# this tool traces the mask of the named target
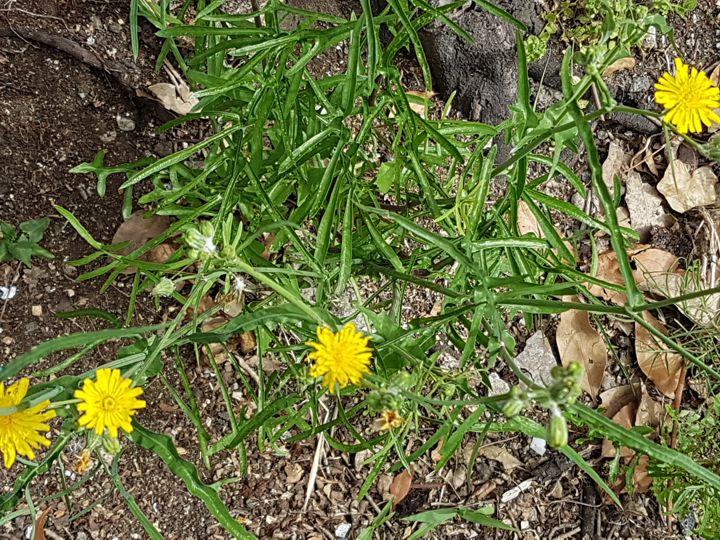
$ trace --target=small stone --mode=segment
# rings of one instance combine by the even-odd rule
[[[9,345],[8,346],[13,344],[15,340],[11,337],[10,336],[6,336],[2,339],[2,343],[5,345]]]
[[[134,130],[136,126],[135,121],[131,118],[118,114],[116,117],[116,122],[120,130],[128,132]]]
[[[117,137],[117,133],[115,131],[111,130],[100,135],[99,137],[102,142],[107,143],[113,142]]]
[[[31,308],[31,312],[33,316],[38,317],[42,317],[43,313],[43,309],[41,305],[33,305]]]
[[[68,298],[73,298],[75,295],[76,294],[74,290],[72,289],[68,289],[66,292]]]
[[[533,437],[530,445],[530,449],[540,456],[545,455],[547,446],[546,440],[538,437]]]
[[[93,46],[96,42],[94,36],[88,36],[86,40],[87,45]]]
[[[336,538],[342,539],[346,538],[351,529],[351,523],[343,522],[337,526],[335,530],[335,534]]]
[[[490,396],[494,396],[504,394],[510,391],[510,385],[505,381],[495,372],[490,372],[489,379],[491,386],[489,393]]]
[[[108,30],[112,32],[117,34],[122,33],[122,26],[116,22],[114,21],[110,21],[107,25]]]

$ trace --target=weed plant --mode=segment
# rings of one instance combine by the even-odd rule
[[[467,38],[446,16],[465,1],[434,8],[424,0],[390,0],[382,12],[374,15],[367,0],[361,0],[362,11],[349,19],[292,8],[274,0],[252,13],[227,15],[221,2],[187,1],[173,12],[168,1],[132,0],[133,45],[137,48],[137,20],[146,17],[163,41],[158,68],[167,57],[179,66],[199,101],[193,112],[161,127],[165,132],[185,122],[207,121],[214,132],[199,143],[162,158],[111,169],[103,165],[103,156],[74,170],[96,174],[102,192],[108,172],[123,172],[127,216],[132,209],[132,189],[145,186],[137,203],[151,214],[172,217],[172,225],[154,240],[128,254],[94,239],[78,220],[64,208],[56,208],[95,251],[74,264],[96,266],[78,279],[104,279],[104,291],[129,267],[136,268],[126,321],[109,318],[112,328],[44,342],[0,369],[0,381],[21,375],[56,377],[31,387],[29,400],[52,399],[64,423],[51,448],[36,462],[29,461],[0,502],[6,518],[36,511],[33,505],[15,510],[33,478],[49,470],[67,445],[81,436],[73,393],[95,370],[72,376],[70,368],[106,340],[123,340],[118,356],[101,367],[118,368],[138,386],[158,378],[196,429],[201,466],[209,469],[221,451],[235,452],[244,472],[255,450],[283,452],[293,442],[321,438],[338,452],[370,451],[370,472],[356,497],[363,499],[381,473],[396,473],[440,446],[438,470],[446,466],[471,432],[479,445],[491,433],[510,432],[546,438],[620,504],[616,495],[568,441],[580,430],[634,449],[706,490],[720,490],[720,476],[686,446],[677,451],[614,423],[578,400],[577,368],[560,369],[541,387],[515,366],[516,342],[507,322],[519,321],[532,331],[542,318],[571,308],[638,323],[688,360],[693,371],[717,380],[717,367],[646,323],[641,314],[673,302],[649,303],[636,287],[626,249],[637,240],[635,231],[619,226],[615,201],[604,182],[590,122],[614,111],[659,115],[616,105],[599,74],[617,59],[629,54],[626,44],[602,33],[590,55],[566,52],[562,67],[563,99],[540,113],[531,105],[523,24],[488,2],[477,2],[518,29],[518,94],[507,121],[497,126],[449,118],[452,98],[438,114],[417,114],[417,96],[407,95],[395,58],[404,50],[415,54],[428,90],[433,85],[417,32],[437,19]],[[319,326],[339,330],[351,322],[371,337],[373,365],[361,384],[327,389],[308,374],[307,357]],[[158,455],[229,533],[241,539],[252,536],[221,500],[219,484],[203,485],[195,465],[181,457],[169,436],[149,430],[139,421],[126,437]],[[228,417],[222,438],[211,439],[187,373],[188,365],[201,362],[204,355],[212,368]],[[597,234],[609,236],[626,285],[607,283],[578,270],[578,246],[589,246],[597,262]],[[181,306],[171,320],[154,326],[131,327],[137,300],[147,295],[168,297]],[[454,517],[490,526],[508,527],[489,516],[493,511],[457,508],[430,511],[411,518],[422,525],[413,538]],[[595,192],[606,216],[602,221],[543,191],[544,184],[561,176],[584,198]],[[237,411],[210,347],[225,347],[242,389],[256,405],[253,414]],[[255,334],[259,367],[251,378],[225,344],[243,331]],[[500,361],[526,386],[487,398],[488,372]],[[433,316],[406,316],[412,288],[432,291],[441,307]],[[311,62],[338,45],[347,49],[347,62],[325,77],[312,73]],[[117,456],[107,472],[150,537],[163,537],[119,481]],[[605,305],[586,291],[592,282],[627,294],[626,306]],[[563,150],[582,152],[592,174],[589,186],[560,158]],[[517,212],[523,200],[541,225],[543,237],[518,232]],[[664,30],[661,15],[651,18],[617,21],[613,33],[643,33],[652,23]],[[446,336],[459,358],[456,369],[440,368],[439,335]],[[203,324],[233,303],[243,310],[212,331]],[[145,255],[161,244],[174,242],[178,247],[165,262],[148,262]],[[580,226],[567,236],[555,227],[550,212],[564,214]],[[587,113],[578,104],[595,84],[601,108]],[[389,503],[360,537],[367,538],[394,513]],[[33,365],[54,352],[64,359],[39,373]],[[384,418],[385,425],[368,437],[366,416]],[[498,160],[495,142],[503,139],[513,148],[508,158]],[[548,426],[531,419],[534,406],[550,411]],[[208,294],[224,300],[205,312],[197,308]],[[279,370],[263,369],[270,358],[284,366]],[[548,142],[554,150],[550,157],[537,151]],[[106,446],[116,454],[122,449],[106,437]],[[331,434],[335,426],[345,427],[345,438]],[[535,178],[527,175],[531,166],[541,171]],[[327,409],[338,411],[335,420],[323,413]],[[381,29],[387,29],[390,40],[380,40]],[[564,301],[571,294],[583,301]]]

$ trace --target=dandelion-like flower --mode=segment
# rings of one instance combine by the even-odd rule
[[[140,409],[146,407],[146,402],[137,398],[144,391],[139,387],[131,387],[132,383],[131,379],[122,378],[119,369],[110,369],[104,368],[96,371],[96,380],[85,379],[81,389],[75,391],[74,396],[82,401],[77,406],[78,410],[85,413],[79,418],[79,424],[83,427],[94,430],[98,436],[103,435],[106,428],[112,438],[118,437],[118,429],[122,428],[126,433],[132,432],[133,428],[131,422],[132,416]]]
[[[679,133],[701,133],[704,125],[709,127],[713,122],[720,123],[720,118],[713,109],[720,108],[720,90],[713,83],[706,73],[690,67],[679,58],[675,58],[676,75],[672,76],[667,72],[663,74],[655,85],[655,99],[657,103],[665,108],[664,121],[675,125]]]
[[[342,389],[350,384],[358,385],[362,380],[364,375],[370,372],[371,350],[368,344],[370,338],[357,330],[354,323],[349,323],[343,329],[336,333],[326,327],[317,327],[317,342],[308,342],[307,345],[316,349],[308,355],[308,360],[314,362],[308,373],[313,377],[322,377],[322,385],[332,391],[338,384]]]
[[[0,415],[0,451],[3,455],[5,467],[9,469],[13,464],[18,454],[31,459],[35,458],[34,449],[50,446],[50,441],[40,433],[50,431],[47,421],[57,416],[54,410],[42,411],[50,406],[50,401],[46,400],[34,406],[5,415]],[[18,407],[26,396],[29,386],[29,379],[23,378],[6,389],[4,384],[0,382],[0,409]]]

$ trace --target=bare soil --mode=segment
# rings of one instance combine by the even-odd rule
[[[122,179],[111,177],[105,198],[97,196],[94,178],[67,172],[73,165],[92,160],[98,150],[107,149],[107,164],[131,162],[148,155],[164,155],[200,135],[188,130],[158,136],[153,130],[169,116],[153,103],[137,97],[136,91],[163,78],[152,70],[159,46],[148,27],[141,28],[141,56],[136,64],[131,58],[127,2],[94,0],[9,0],[0,11],[0,145],[0,219],[15,223],[50,215],[52,223],[42,244],[56,255],[51,262],[40,260],[30,270],[16,264],[0,265],[0,285],[16,284],[18,295],[0,306],[0,338],[3,364],[45,340],[70,333],[98,330],[107,324],[94,318],[60,319],[56,313],[89,307],[104,309],[123,320],[128,301],[129,282],[121,280],[101,294],[101,280],[76,282],[77,270],[66,263],[91,251],[52,206],[57,204],[71,211],[99,242],[109,243],[121,220],[121,197],[116,190]],[[500,533],[458,522],[438,528],[436,538],[671,538],[651,497],[625,498],[623,510],[605,503],[593,483],[560,455],[551,451],[541,458],[530,449],[527,437],[486,440],[505,449],[522,463],[508,473],[499,462],[481,456],[469,471],[462,454],[438,475],[430,456],[416,463],[413,489],[397,509],[399,517],[452,504],[473,508],[494,503],[498,519],[506,519],[522,532]],[[187,458],[197,465],[206,483],[239,476],[220,491],[235,516],[260,538],[336,538],[339,524],[351,525],[347,538],[355,538],[383,508],[392,476],[383,473],[367,498],[359,502],[355,498],[370,469],[358,457],[326,449],[314,494],[305,508],[306,476],[314,457],[315,439],[286,447],[284,454],[259,451],[251,440],[248,445],[248,474],[242,478],[237,454],[221,453],[208,471],[200,465],[195,430],[158,381],[146,388],[146,400],[153,405],[138,415],[140,424],[171,436]],[[201,503],[192,497],[155,456],[128,443],[120,462],[121,481],[165,538],[196,540],[228,538]],[[49,509],[45,533],[48,539],[131,539],[147,537],[105,474],[100,472],[69,496],[41,504],[39,510]],[[719,12],[713,0],[701,3],[696,21],[674,20],[677,42],[688,61],[709,66],[716,60],[714,24]],[[213,437],[221,437],[227,416],[209,370],[188,361],[188,371],[205,418],[216,419],[207,427]],[[33,500],[55,493],[82,477],[75,465],[83,446],[79,440],[63,454],[62,463],[29,485]],[[101,61],[99,68],[53,44],[31,36],[32,32],[73,41]],[[641,62],[633,76],[654,79],[670,50],[657,50]],[[377,530],[376,538],[405,538],[412,524],[395,519]],[[22,516],[0,527],[0,538],[22,538],[31,522]],[[78,372],[106,361],[114,348],[104,347],[72,369]],[[150,303],[141,303],[132,324],[147,324],[161,316]],[[9,490],[20,468],[0,472],[0,490]],[[601,470],[598,445],[585,445],[583,454]],[[515,486],[529,486],[510,502],[501,502],[502,495]],[[415,447],[434,432],[432,425],[422,426]],[[135,126],[130,132],[119,128],[118,117],[130,118]],[[231,370],[224,373],[231,388],[238,385]],[[418,309],[430,309],[427,299],[418,299]],[[172,369],[167,370],[171,383],[176,383]],[[637,105],[653,106],[639,99]]]

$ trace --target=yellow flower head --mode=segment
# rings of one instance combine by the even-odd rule
[[[358,331],[353,323],[349,323],[343,329],[336,333],[326,327],[317,327],[317,342],[307,342],[308,346],[316,349],[308,355],[308,361],[315,362],[308,373],[313,377],[322,377],[322,385],[332,391],[338,384],[342,389],[350,384],[358,385],[362,381],[364,374],[370,372],[371,350],[368,344],[370,337]]]
[[[720,91],[703,71],[699,71],[694,67],[690,69],[681,59],[675,58],[676,73],[674,77],[668,73],[664,73],[656,84],[655,101],[666,109],[663,121],[675,125],[679,133],[701,133],[704,125],[709,127],[713,122],[720,123],[720,117],[712,110],[720,107]]]
[[[384,432],[397,428],[401,427],[404,421],[397,411],[391,410],[386,410],[382,412],[381,418],[380,416],[375,422],[376,427],[379,431]]]
[[[56,413],[52,410],[40,412],[50,406],[50,401],[46,400],[32,407],[5,415],[0,415],[0,451],[3,455],[5,467],[9,469],[15,461],[17,453],[32,459],[36,458],[33,449],[50,446],[50,441],[40,433],[50,431],[47,421],[55,417]],[[0,408],[9,408],[19,406],[26,395],[29,387],[29,380],[24,378],[5,389],[4,383],[0,383]]]
[[[136,398],[144,392],[140,387],[131,388],[132,380],[122,378],[119,369],[104,369],[96,370],[96,381],[88,378],[83,381],[82,389],[75,391],[74,396],[82,401],[77,406],[78,410],[85,413],[79,418],[79,424],[90,429],[94,428],[97,435],[102,435],[106,428],[112,438],[117,438],[119,427],[129,434],[133,430],[131,419],[138,409],[146,407],[146,402]]]

